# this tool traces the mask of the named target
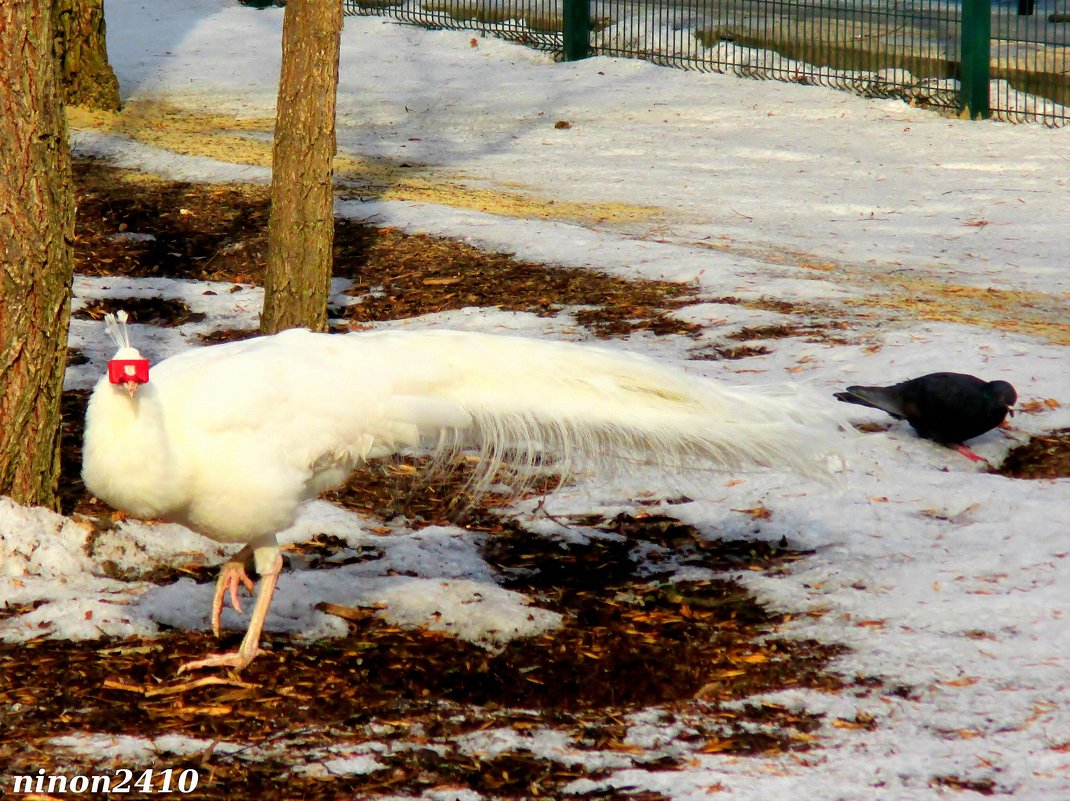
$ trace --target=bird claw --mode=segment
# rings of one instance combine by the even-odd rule
[[[238,591],[240,586],[244,586],[251,594],[255,587],[246,570],[242,561],[228,561],[221,568],[217,581],[213,600],[211,620],[213,633],[216,637],[220,636],[222,610],[224,605],[224,599],[229,595],[230,602],[235,611],[242,615],[243,611],[239,598]]]
[[[254,648],[249,654],[241,650],[233,652],[211,655],[201,659],[182,664],[178,669],[179,674],[186,672],[205,668],[222,667],[228,667],[238,672],[248,666],[259,652],[259,648]]]

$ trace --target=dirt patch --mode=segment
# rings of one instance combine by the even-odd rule
[[[207,185],[151,179],[132,171],[111,167],[92,159],[74,159],[74,173],[77,208],[75,239],[76,273],[92,276],[161,277],[246,283],[257,283],[263,272],[269,204],[268,188],[254,185]]]
[[[600,336],[623,336],[639,331],[667,334],[696,335],[702,328],[673,318],[671,311],[694,301],[693,288],[678,283],[622,279],[584,269],[554,267],[521,261],[506,253],[487,253],[460,242],[336,219],[333,274],[356,281],[350,292],[359,302],[331,312],[350,326],[477,306],[552,316],[574,308],[576,322]],[[269,199],[266,187],[205,185],[153,180],[91,160],[78,160],[75,165],[78,202],[76,263],[79,274],[137,277],[162,276],[261,285],[266,261]]]
[[[936,788],[946,788],[960,792],[966,791],[984,796],[989,796],[1002,791],[992,779],[971,780],[949,775],[940,775],[932,778],[930,786]]]
[[[703,299],[708,302],[729,305],[737,305],[745,308],[772,312],[793,317],[793,321],[741,327],[724,336],[728,340],[745,344],[730,346],[708,347],[690,354],[692,358],[707,359],[737,359],[757,355],[764,355],[771,352],[768,347],[757,343],[761,341],[798,337],[810,342],[818,342],[832,345],[857,344],[857,338],[853,339],[846,334],[852,330],[852,323],[842,319],[843,315],[830,307],[813,303],[790,301],[769,297],[743,299],[735,296],[721,296]]]
[[[847,324],[832,322],[827,323],[785,324],[777,324],[742,328],[728,335],[728,339],[744,342],[773,339],[799,337],[811,342],[822,342],[832,344],[846,344],[850,341],[842,337],[835,337],[829,334],[829,330],[844,330]]]
[[[1033,436],[1028,442],[1013,449],[994,472],[1010,478],[1035,479],[1070,478],[1070,429],[1061,429],[1046,434]]]
[[[705,299],[709,302],[727,305],[738,305],[747,308],[776,312],[782,314],[821,318],[829,315],[830,308],[811,303],[796,301],[791,301],[770,297],[764,297],[744,299],[734,296],[719,296]]]
[[[671,318],[671,310],[695,301],[690,287],[667,282],[627,280],[581,269],[550,267],[519,261],[508,254],[487,253],[455,241],[348,224],[346,233],[335,245],[335,274],[358,282],[348,293],[361,301],[333,313],[355,324],[402,318],[469,307],[487,307],[552,316],[573,307],[576,322],[599,336],[623,336],[640,330],[661,334],[697,335],[701,327]]]
[[[79,319],[103,320],[106,314],[113,314],[124,309],[133,320],[140,324],[151,325],[162,327],[174,327],[189,323],[199,322],[205,319],[205,314],[191,311],[188,305],[180,300],[157,297],[108,298],[91,302],[71,315]]]
[[[856,430],[863,433],[876,433],[889,431],[893,427],[892,423],[867,422],[863,422],[851,423],[852,427]]]
[[[769,348],[763,345],[756,345],[742,344],[734,346],[727,346],[709,345],[690,350],[688,354],[689,359],[714,361],[721,360],[737,360],[756,356],[767,355],[772,352]]]

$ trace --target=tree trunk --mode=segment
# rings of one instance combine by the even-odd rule
[[[335,110],[338,76],[342,10],[340,0],[289,0],[284,13],[282,60],[274,147],[267,269],[261,329],[266,334],[297,326],[325,331],[331,271],[334,227],[333,158],[335,151]]]
[[[59,470],[60,404],[66,359],[70,293],[73,269],[73,228],[74,206],[67,129],[53,53],[53,21],[51,0],[24,0],[20,2],[0,2],[0,130],[0,280],[0,492],[20,503],[55,506],[54,493]]]
[[[56,56],[59,67],[64,101],[70,105],[80,105],[107,111],[117,111],[120,106],[119,84],[107,58],[103,0],[53,0]]]

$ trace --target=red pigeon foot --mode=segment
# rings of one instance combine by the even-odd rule
[[[963,444],[960,444],[954,447],[957,451],[972,461],[981,462],[986,464],[990,464],[987,459],[977,454]]]

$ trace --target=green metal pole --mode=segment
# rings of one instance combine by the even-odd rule
[[[992,0],[962,0],[960,88],[960,105],[971,120],[990,117],[990,52]]]
[[[571,61],[587,58],[590,54],[590,42],[591,25],[590,8],[588,0],[563,0],[563,40],[564,60]]]

